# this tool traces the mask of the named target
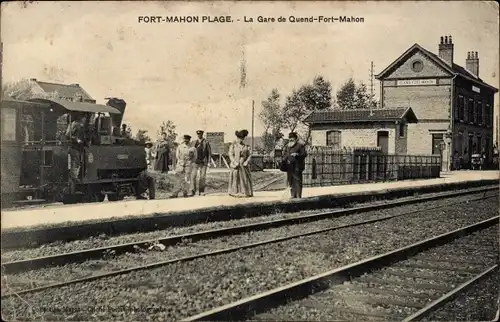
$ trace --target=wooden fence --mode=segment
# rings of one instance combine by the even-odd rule
[[[411,179],[432,178],[436,178],[440,176],[441,166],[441,160],[440,156],[430,155],[394,155],[384,154],[379,148],[358,148],[351,150],[334,150],[329,147],[308,147],[308,155],[306,159],[306,168],[304,172],[304,186],[327,186],[345,184]]]

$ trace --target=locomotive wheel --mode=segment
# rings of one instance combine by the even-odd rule
[[[89,196],[89,202],[103,202],[106,196],[100,193],[93,193],[93,194]]]

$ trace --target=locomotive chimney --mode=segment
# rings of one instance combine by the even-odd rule
[[[451,36],[446,36],[444,37],[440,37],[439,52],[439,57],[446,62],[449,66],[453,66],[454,46]]]
[[[118,98],[105,98],[109,101],[105,104],[108,106],[115,108],[120,111],[121,114],[111,114],[111,116],[112,122],[114,127],[120,127],[123,119],[127,103],[122,99]]]

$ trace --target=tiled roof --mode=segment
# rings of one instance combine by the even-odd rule
[[[60,97],[65,99],[69,99],[74,98],[77,96],[81,96],[85,100],[94,100],[84,89],[77,84],[68,85],[45,82],[34,80],[35,83],[39,86],[47,93],[57,92]]]
[[[482,79],[468,71],[467,69],[457,64],[453,63],[452,65],[452,69],[454,73],[458,74],[467,78],[471,78],[478,82],[482,83],[483,85],[491,87],[492,86],[486,83],[482,80]],[[438,60],[442,61],[440,57],[437,55],[429,51],[424,48],[422,48],[427,54],[437,60]]]
[[[432,59],[443,68],[453,74],[461,76],[465,78],[473,81],[481,85],[497,91],[499,90],[493,86],[486,83],[480,78],[476,76],[463,67],[457,64],[453,63],[451,67],[437,55],[424,48],[417,44],[415,44],[411,47],[378,75],[376,75],[376,78],[379,79],[386,75],[390,71],[394,69],[402,59],[414,51],[419,50]]]
[[[307,123],[340,123],[363,122],[369,122],[392,121],[401,119],[406,116],[408,117],[409,121],[413,122],[417,121],[416,117],[411,108],[396,108],[394,109],[374,109],[370,111],[370,109],[333,110],[325,111],[314,111],[303,121]]]

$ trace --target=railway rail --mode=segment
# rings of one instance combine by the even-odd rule
[[[243,233],[243,232],[259,230],[305,222],[315,221],[327,218],[334,218],[360,212],[374,210],[379,208],[383,205],[369,205],[359,207],[297,217],[257,223],[175,236],[152,240],[136,242],[69,253],[6,263],[2,264],[3,274],[13,274],[25,271],[58,265],[83,262],[95,258],[101,258],[113,251],[115,256],[128,252],[135,252],[154,243],[161,243],[166,246],[175,244],[187,239],[191,239],[191,242],[218,237]],[[84,282],[140,270],[149,269],[179,262],[193,260],[198,258],[227,253],[239,250],[283,241],[295,238],[328,232],[339,229],[369,224],[404,216],[473,201],[478,201],[496,196],[484,196],[477,198],[433,207],[429,207],[395,215],[384,216],[379,218],[359,221],[352,223],[309,231],[278,238],[251,243],[240,246],[226,248],[194,255],[176,258],[139,266],[77,279],[16,291],[15,294],[19,294],[35,292],[50,288],[54,288],[76,283]],[[464,190],[458,192],[441,194],[440,198],[446,198],[464,195]],[[496,189],[488,188],[484,189],[472,189],[469,193],[488,192]],[[437,196],[419,197],[423,201],[435,200]],[[403,201],[391,202],[393,206],[404,205]],[[10,296],[14,293],[2,294],[2,298]],[[387,208],[387,204],[385,204],[383,208]]]
[[[272,201],[260,203],[253,203],[223,207],[213,207],[201,209],[195,213],[191,211],[183,211],[176,213],[155,213],[141,217],[129,216],[104,220],[91,220],[84,222],[68,222],[63,225],[49,225],[30,228],[15,228],[2,230],[2,250],[12,249],[31,248],[56,242],[67,242],[100,236],[104,234],[109,237],[142,232],[152,232],[171,227],[184,227],[196,224],[223,222],[241,219],[254,218],[281,213],[289,213],[303,211],[349,207],[353,204],[364,204],[378,202],[384,203],[389,200],[411,198],[416,195],[429,195],[446,191],[455,191],[477,187],[494,186],[498,189],[498,179],[473,182],[463,182],[420,187],[398,188],[363,193],[354,195],[349,193],[334,196],[328,195],[299,199],[287,202],[278,202]],[[415,203],[420,201],[417,199],[413,199]]]
[[[489,188],[475,189],[429,196],[418,197],[414,199],[393,201],[382,204],[360,206],[352,208],[317,213],[289,218],[246,224],[232,227],[216,229],[161,238],[157,239],[152,239],[84,250],[49,256],[6,262],[2,263],[2,269],[4,273],[9,274],[48,267],[82,262],[93,259],[101,258],[105,255],[111,253],[115,256],[129,252],[135,252],[139,249],[144,249],[156,244],[161,244],[164,246],[171,246],[187,240],[191,242],[231,235],[239,234],[252,231],[256,231],[278,227],[346,216],[357,213],[377,210],[405,205],[417,201],[422,202],[454,197],[461,196],[467,193],[490,192],[499,188]],[[377,219],[364,221],[353,224],[341,226],[340,228],[377,222],[401,216],[401,214],[385,216]],[[331,228],[312,231],[310,234],[320,233],[330,230]],[[423,209],[428,210],[441,208],[446,205],[438,205],[440,206]],[[487,196],[485,196],[464,202],[479,200],[483,200]],[[422,210],[416,210],[404,215],[424,211]],[[306,234],[299,234],[289,237],[303,236]],[[455,204],[465,203],[460,201]]]
[[[475,243],[472,234],[488,230],[488,235],[495,239],[498,231],[499,215],[489,219],[370,258],[265,292],[186,318],[182,321],[231,320],[278,320],[284,316],[288,320],[286,307],[295,308],[295,312],[327,309],[333,312],[331,318],[354,320],[395,320],[412,321],[424,318],[465,290],[482,279],[498,272],[498,264],[481,265],[467,259],[469,252],[482,248],[482,255],[495,257],[498,263],[498,252],[482,243],[481,234],[477,234]],[[429,270],[440,273],[451,272],[446,276],[420,273],[416,270]],[[305,316],[299,314],[297,321]],[[445,262],[452,263],[446,266]],[[398,297],[406,300],[397,300]]]

